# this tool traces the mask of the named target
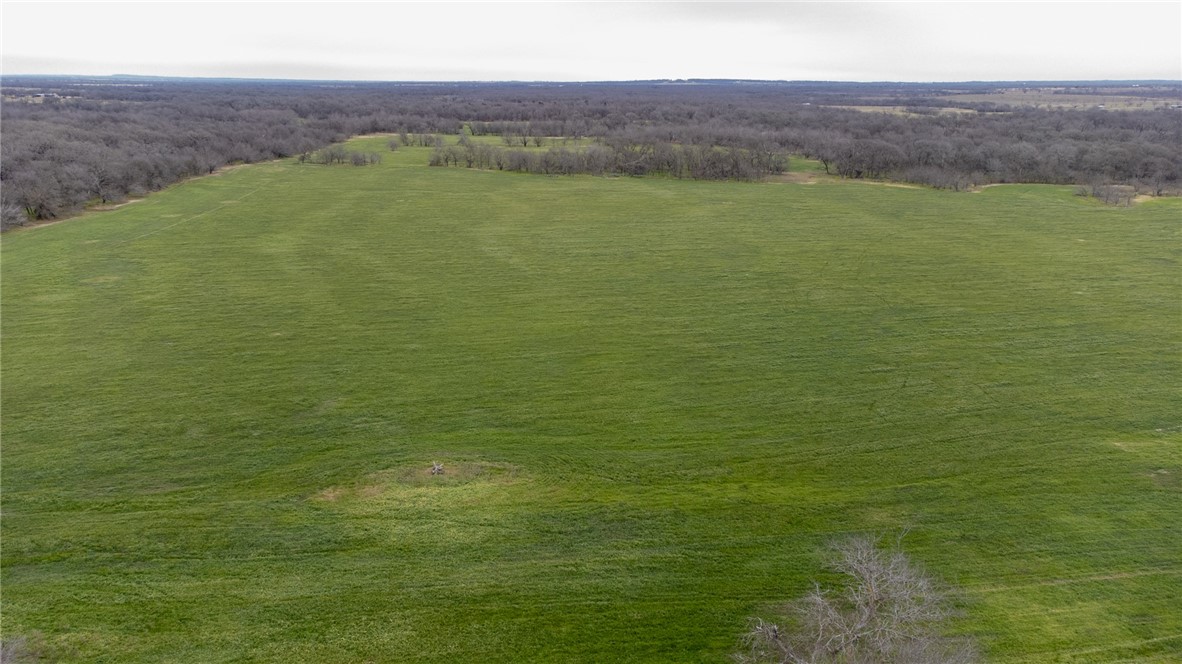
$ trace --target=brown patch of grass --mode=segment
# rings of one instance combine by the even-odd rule
[[[366,485],[356,491],[357,496],[363,499],[375,498],[381,495],[384,491],[384,487],[380,485]]]
[[[195,176],[195,178],[188,178],[193,179],[203,177],[210,177],[219,176],[224,174],[247,166],[252,164],[241,163],[237,164],[232,164],[223,166],[216,169],[212,172],[205,175]],[[259,163],[267,163],[265,162],[256,162]]]
[[[808,185],[815,184],[817,180],[816,174],[810,173],[789,172],[768,177],[769,182],[785,183],[804,184]]]
[[[93,211],[109,211],[121,208],[142,201],[144,198],[133,198],[122,202],[99,205],[89,207],[88,210]]]
[[[0,661],[4,664],[27,664],[40,662],[46,653],[46,647],[44,635],[35,631],[27,635],[18,635],[6,634],[0,644]]]
[[[386,484],[408,486],[423,486],[457,484],[464,484],[479,481],[492,481],[513,479],[517,474],[517,469],[513,466],[483,462],[449,461],[445,459],[440,461],[443,465],[443,472],[439,474],[431,474],[432,462],[427,462],[420,465],[387,470],[376,473],[370,477]]]
[[[321,502],[337,502],[340,498],[346,494],[346,489],[339,487],[330,487],[317,493],[312,499]]]
[[[856,178],[848,180],[851,182],[856,182],[860,183],[893,188],[914,189],[923,189],[924,187],[920,185],[914,184],[877,180]]]
[[[1158,468],[1149,473],[1149,475],[1154,484],[1159,488],[1176,491],[1182,491],[1182,477],[1180,477],[1178,472],[1162,468]]]
[[[512,483],[520,477],[518,468],[511,465],[486,462],[450,461],[443,459],[444,471],[440,474],[431,474],[432,462],[383,470],[366,476],[352,486],[336,486],[323,489],[311,497],[313,501],[334,503],[346,499],[372,500],[396,491],[409,490],[427,490],[478,484]]]

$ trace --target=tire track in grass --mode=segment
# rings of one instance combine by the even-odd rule
[[[1147,570],[1111,573],[1061,579],[1051,579],[1021,584],[1007,585],[989,585],[967,586],[960,589],[966,593],[987,593],[1006,592],[1045,587],[1063,586],[1081,583],[1091,583],[1154,576],[1174,576],[1182,574],[1182,569],[1156,569],[1154,570]]]
[[[240,197],[229,202],[225,202],[218,206],[182,219],[169,225],[127,239],[121,240],[117,244],[123,245],[170,229],[193,220],[213,213],[240,202],[262,190],[262,185],[244,194]]]
[[[1170,635],[1123,642],[1072,650],[1062,650],[1053,652],[1056,661],[1061,661],[1065,657],[1069,657],[1100,654],[1117,650],[1136,649],[1147,645],[1177,640],[1182,641],[1182,633]],[[1004,658],[998,661],[1015,663],[1030,662],[1043,662],[1048,661],[1046,652],[1038,655]],[[1167,660],[1157,660],[1150,656],[1144,656],[1113,660],[1104,659],[1100,661],[1113,662],[1136,662],[1169,661]]]

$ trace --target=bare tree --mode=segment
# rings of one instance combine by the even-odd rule
[[[943,635],[943,631],[954,614],[946,593],[937,583],[915,567],[900,550],[881,550],[875,538],[857,536],[836,545],[832,568],[846,577],[846,585],[838,590],[830,591],[817,587],[787,607],[785,626],[755,618],[743,641],[744,651],[733,656],[736,661],[746,664],[881,664],[890,663],[927,664],[966,664],[977,661],[977,653],[970,640]]]

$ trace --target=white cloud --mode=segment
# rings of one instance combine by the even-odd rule
[[[1182,2],[1028,2],[914,3],[812,2],[746,3],[420,3],[344,2],[62,3],[41,1],[2,4],[4,73],[144,74],[390,80],[609,80],[660,78],[734,78],[864,80],[954,80],[1148,78],[1182,79]]]

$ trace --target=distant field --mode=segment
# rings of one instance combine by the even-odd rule
[[[971,104],[988,103],[1065,110],[1085,110],[1101,108],[1108,110],[1142,110],[1165,109],[1182,103],[1175,91],[1160,90],[1156,96],[1148,96],[1118,93],[1130,90],[1113,90],[1114,94],[1067,92],[1050,88],[1031,88],[1027,89],[1000,89],[990,92],[949,94],[933,98],[952,104]],[[909,116],[918,115],[905,105],[863,105],[830,105],[835,108]],[[974,113],[972,109],[948,107],[927,107],[937,113]]]
[[[833,105],[832,108],[839,108],[874,113],[883,113],[902,116],[916,116],[921,114],[913,112],[909,107],[904,106],[882,105]],[[931,111],[936,114],[952,114],[975,113],[975,111],[969,109],[949,107],[924,109]]]
[[[942,97],[942,99],[952,102],[972,103],[987,102],[1023,106],[1060,109],[1092,109],[1101,106],[1108,110],[1148,110],[1168,107],[1182,103],[1182,99],[1168,96],[1150,97],[1123,95],[1058,93],[1051,91],[1034,89],[1028,92],[1018,90],[981,94],[961,94]]]
[[[548,177],[426,167],[429,148],[385,152],[386,136],[351,146],[385,153],[384,164],[361,168],[275,161],[187,182],[120,209],[3,236],[3,627],[5,639],[26,634],[63,662],[725,662],[750,617],[806,590],[821,574],[824,543],[848,532],[908,533],[903,548],[926,569],[963,590],[962,622],[995,662],[1165,662],[1182,660],[1182,434],[1179,199],[1162,199],[1114,209],[1052,186],[999,186],[970,194],[816,179],[813,184],[700,182],[655,178]]]

